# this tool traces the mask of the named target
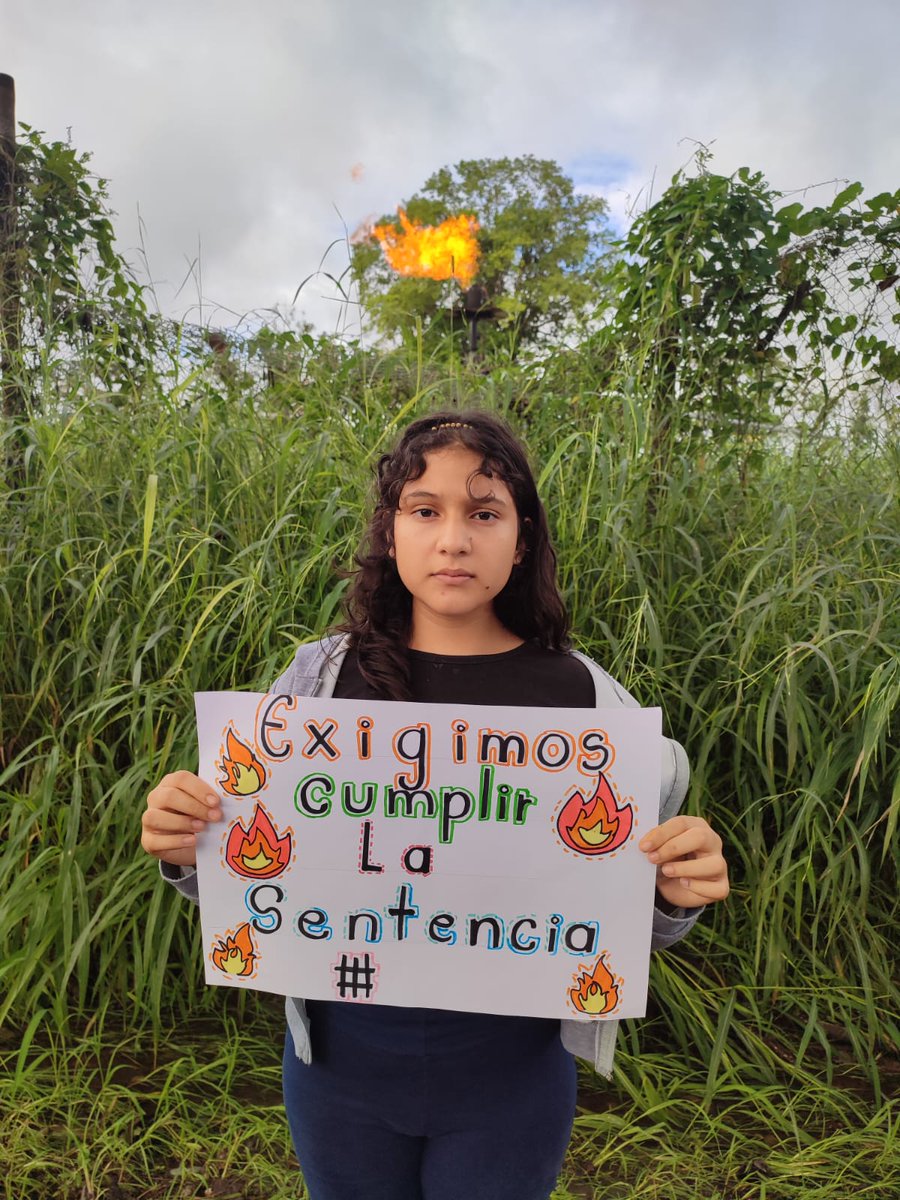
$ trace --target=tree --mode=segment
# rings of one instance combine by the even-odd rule
[[[662,431],[676,415],[703,431],[745,433],[806,398],[820,420],[827,418],[841,401],[856,393],[871,394],[873,386],[891,392],[900,378],[900,359],[896,347],[896,327],[900,320],[897,284],[900,253],[900,193],[884,193],[860,203],[862,184],[849,184],[828,205],[806,208],[801,202],[780,203],[786,198],[745,167],[729,178],[708,171],[708,152],[700,152],[695,175],[679,172],[661,198],[634,222],[622,245],[626,254],[615,270],[615,301],[610,320],[599,338],[610,354],[633,356],[644,384],[650,384],[657,401],[657,426]]]
[[[113,391],[132,383],[151,366],[157,331],[148,313],[141,287],[116,249],[105,180],[94,177],[89,170],[90,156],[60,141],[45,141],[41,133],[22,123],[23,140],[15,147],[15,238],[13,279],[18,301],[18,361],[6,369],[16,369],[24,376],[43,374],[48,362],[57,372],[77,368],[83,348],[89,345],[91,370],[101,386]]]
[[[479,227],[480,267],[475,281],[485,289],[489,306],[499,311],[497,321],[482,325],[482,343],[490,353],[502,347],[514,358],[523,347],[537,347],[551,339],[563,337],[595,310],[608,270],[611,247],[604,199],[576,193],[574,185],[555,162],[527,157],[471,160],[438,170],[402,207],[411,221],[431,226],[463,213],[475,217]],[[427,338],[435,344],[457,331],[463,337],[466,322],[460,308],[462,291],[458,282],[398,276],[387,264],[378,242],[369,235],[358,238],[353,248],[352,271],[362,302],[383,335],[408,337],[420,320]],[[400,231],[400,218],[395,214],[382,218]]]

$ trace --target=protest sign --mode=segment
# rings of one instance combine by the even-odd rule
[[[640,837],[658,822],[662,720],[658,709],[553,709],[358,701],[239,693],[205,693],[196,695],[201,777],[217,784],[225,820],[198,836],[198,872],[207,983],[322,999],[587,1020],[642,1015],[645,1011],[655,871],[636,847]]]

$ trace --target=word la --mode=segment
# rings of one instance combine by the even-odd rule
[[[422,844],[408,846],[401,855],[401,867],[409,874],[429,875],[433,868],[433,847]],[[372,822],[366,819],[361,826],[359,857],[359,870],[361,874],[382,874],[385,869],[385,865],[374,860],[372,856],[373,846],[373,837]]]

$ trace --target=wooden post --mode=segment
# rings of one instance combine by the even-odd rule
[[[4,416],[16,418],[25,412],[24,397],[17,378],[20,322],[17,250],[17,214],[15,178],[16,137],[15,114],[15,86],[12,76],[0,73],[0,379],[2,383],[2,408]]]

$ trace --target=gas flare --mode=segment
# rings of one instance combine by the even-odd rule
[[[272,878],[282,873],[290,863],[292,851],[292,830],[288,829],[281,837],[264,808],[257,802],[251,824],[246,830],[238,818],[230,829],[225,850],[225,863],[235,872],[247,878],[264,879]]]
[[[598,1016],[613,1011],[619,1003],[619,993],[616,980],[606,966],[602,955],[590,973],[582,966],[580,975],[573,976],[576,987],[569,989],[569,996],[574,1008],[587,1015]]]
[[[219,970],[237,977],[245,977],[253,974],[257,952],[251,934],[250,923],[243,923],[233,934],[229,932],[213,946],[211,957],[214,964]]]
[[[633,822],[633,811],[630,804],[618,806],[610,784],[602,773],[598,773],[597,785],[591,799],[585,800],[580,790],[576,790],[563,805],[557,819],[557,830],[564,843],[572,850],[585,855],[597,855],[609,853],[621,846],[630,835]]]
[[[401,231],[392,224],[375,225],[370,234],[378,240],[389,265],[401,275],[429,278],[439,280],[454,278],[465,288],[471,284],[477,272],[480,252],[476,236],[480,226],[473,216],[462,214],[447,219],[435,226],[422,225],[409,219],[405,211],[399,208],[398,215]]]
[[[223,790],[232,795],[241,797],[250,795],[260,790],[266,782],[266,772],[264,766],[255,755],[250,747],[238,739],[230,726],[225,736],[225,752],[222,759],[217,765],[223,773],[223,778],[218,781]]]

